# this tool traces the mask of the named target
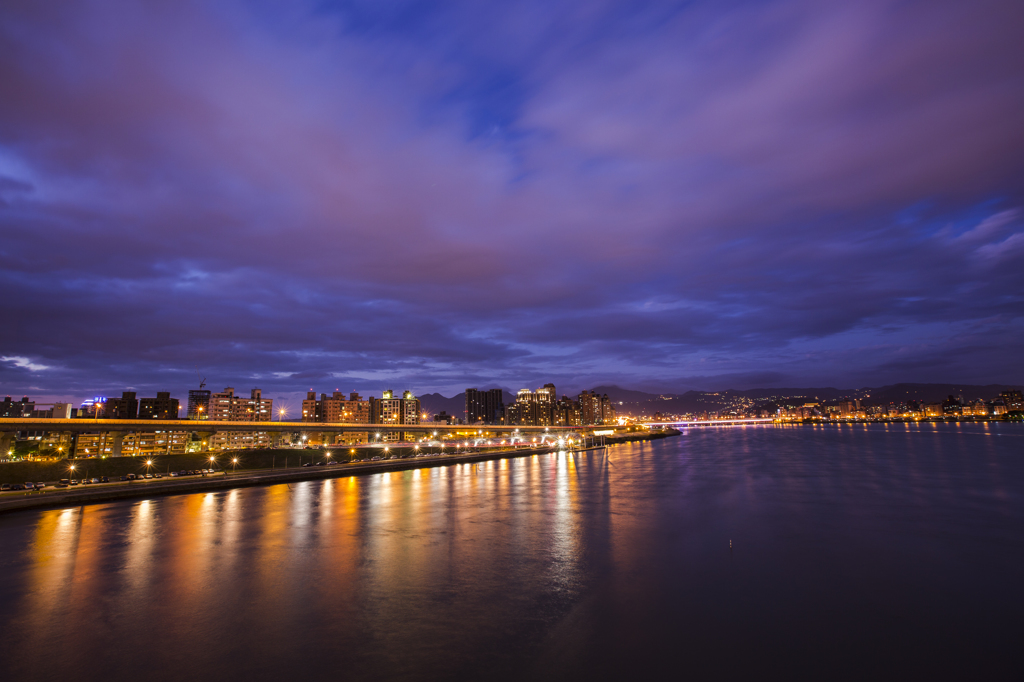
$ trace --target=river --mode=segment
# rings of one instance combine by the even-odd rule
[[[648,679],[656,674],[697,679],[1015,678],[1019,672],[1024,582],[1024,427],[1012,424],[926,424],[922,425],[770,426],[690,429],[677,438],[579,453],[562,453],[373,475],[0,515],[0,677],[6,680],[187,680]]]

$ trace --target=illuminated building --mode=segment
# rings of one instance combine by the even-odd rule
[[[318,401],[314,391],[309,391],[302,405],[302,422],[348,423],[367,424],[371,422],[371,404],[369,400],[363,400],[359,394],[354,392],[350,393],[347,399],[341,391],[335,391],[330,397],[323,393]],[[328,436],[314,432],[307,437],[307,442],[315,445],[342,444],[349,445],[369,442],[369,432],[349,432]]]
[[[262,399],[261,389],[253,388],[249,399],[235,395],[233,388],[229,387],[222,392],[212,394],[210,398],[209,415],[210,421],[271,421],[273,414],[273,399]],[[214,449],[227,448],[268,447],[272,441],[266,432],[219,432],[211,437],[210,447]]]
[[[354,392],[349,394],[347,399],[341,391],[335,391],[332,396],[322,393],[318,401],[314,391],[309,391],[306,398],[302,404],[302,422],[352,423],[371,423],[371,403],[367,400],[363,400],[359,394]]]
[[[516,401],[505,408],[505,425],[548,426],[554,425],[554,415],[556,399],[555,385],[548,383],[535,392],[525,388],[518,391]]]
[[[377,424],[420,424],[420,401],[409,391],[404,391],[402,398],[396,398],[392,390],[385,390],[380,399],[369,397],[371,422]],[[407,440],[415,440],[414,434],[389,431],[382,435],[382,440],[388,441]]]

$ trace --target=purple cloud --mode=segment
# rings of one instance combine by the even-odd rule
[[[196,364],[216,383],[261,385],[291,395],[311,384],[367,391],[392,384],[451,393],[471,384],[531,385],[548,378],[569,389],[613,381],[650,388],[751,382],[1022,381],[1024,366],[1013,351],[1022,330],[1024,127],[1023,10],[1015,3],[699,3],[684,7],[622,3],[521,3],[491,7],[460,3],[391,11],[371,3],[248,5],[94,1],[57,8],[11,2],[0,18],[0,279],[5,289],[2,353],[30,364],[0,363],[4,390],[79,397],[129,386],[184,391]]]

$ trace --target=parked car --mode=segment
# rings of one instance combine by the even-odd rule
[[[177,471],[173,472],[170,472],[170,477],[177,477],[179,476],[179,472],[175,472]]]
[[[144,476],[145,479],[152,479],[153,477],[153,475],[149,473],[146,473]]]
[[[57,484],[55,484],[54,488],[67,488],[69,484],[69,479],[60,479]]]
[[[43,482],[37,482],[35,485],[35,489],[38,490],[42,490],[44,489],[46,484]]]
[[[110,482],[109,477],[105,476],[104,476],[100,479],[102,483],[108,483]]]
[[[125,477],[127,481],[133,481],[137,479],[138,478],[136,474],[127,474],[126,477]]]
[[[71,478],[69,482],[69,485],[73,486],[77,486],[79,483],[78,479]]]
[[[380,461],[381,459],[381,457],[379,456],[375,456],[371,458],[371,461]]]
[[[153,478],[158,479],[162,478],[163,476],[163,474],[157,473],[155,474],[153,474]]]
[[[0,486],[0,491],[10,491],[11,489],[11,485],[9,484],[3,484],[1,485]]]
[[[303,466],[301,467],[309,467],[313,465],[310,463],[305,463],[301,465]]]
[[[93,484],[97,484],[101,483],[101,480],[98,478],[94,478],[96,477],[92,478],[90,482]]]

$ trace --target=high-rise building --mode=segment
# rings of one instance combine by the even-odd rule
[[[602,424],[614,424],[616,421],[616,412],[611,400],[610,399],[607,394],[603,394],[601,400]]]
[[[579,403],[563,395],[563,398],[556,402],[553,408],[553,425],[558,426],[580,426],[582,423],[582,415]]]
[[[138,418],[143,419],[173,420],[178,418],[179,406],[179,401],[175,398],[171,398],[169,392],[158,392],[155,398],[143,398],[139,401]],[[108,406],[111,401],[108,400]]]
[[[466,424],[500,424],[503,420],[504,412],[503,391],[499,388],[481,391],[475,388],[467,388],[466,393]]]
[[[578,398],[581,414],[581,425],[598,425],[610,423],[614,423],[616,417],[614,408],[610,399],[606,394],[600,395],[591,390],[582,392]]]
[[[554,384],[546,384],[535,392],[529,389],[521,389],[517,394],[516,401],[505,408],[505,424],[510,425],[543,426],[549,426],[554,424],[556,398]]]
[[[599,424],[603,422],[601,403],[601,397],[593,391],[584,391],[579,395],[578,400],[581,412],[581,423],[584,425],[592,425]]]
[[[139,410],[139,402],[136,398],[136,393],[124,391],[121,398],[111,398],[106,401],[106,406],[104,418],[111,419],[134,419],[138,418]]]
[[[187,418],[195,420],[206,420],[210,418],[210,403],[212,392],[205,389],[189,389],[187,408]]]
[[[420,424],[420,401],[409,391],[404,391],[402,398],[396,398],[392,390],[385,390],[380,399],[370,397],[370,415],[372,423],[401,425],[406,424]],[[391,441],[404,440],[411,440],[414,435],[395,431],[390,431],[382,436],[383,440]]]

